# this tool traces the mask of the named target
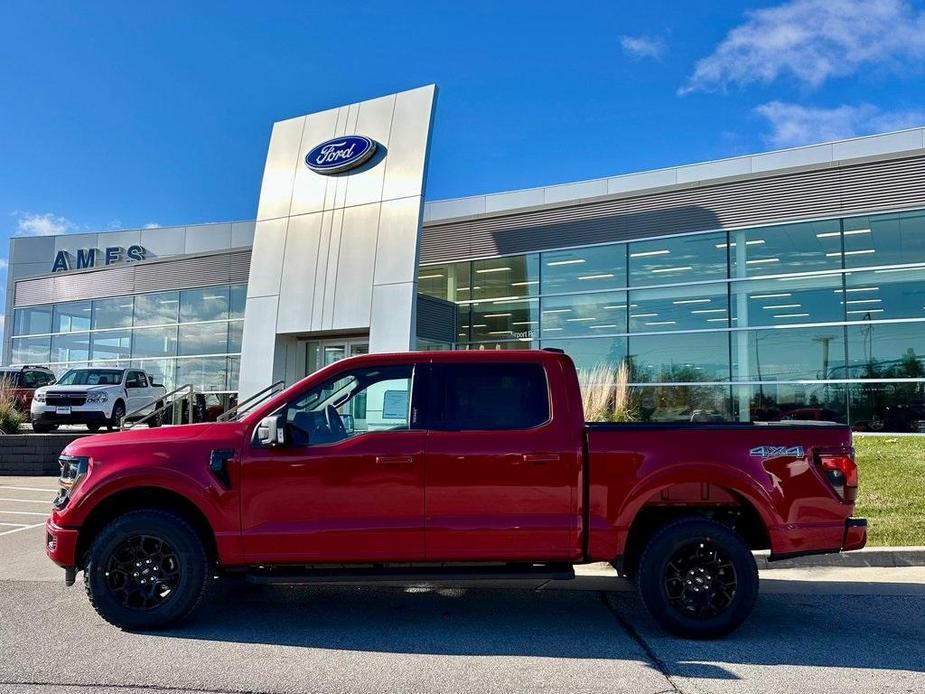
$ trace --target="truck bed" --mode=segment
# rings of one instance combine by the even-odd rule
[[[843,544],[846,520],[852,510],[834,494],[816,463],[816,451],[851,448],[851,429],[845,424],[808,421],[758,423],[586,423],[585,431],[588,460],[587,499],[589,534],[588,554],[595,557],[622,555],[633,520],[643,507],[684,507],[729,508],[760,519],[767,530],[767,541],[773,555],[792,555],[811,549],[839,552]]]

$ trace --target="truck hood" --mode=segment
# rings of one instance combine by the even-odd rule
[[[216,427],[214,422],[179,426],[169,426],[153,429],[143,427],[133,430],[93,435],[75,440],[64,449],[63,454],[79,456],[97,456],[121,447],[155,447],[159,445],[172,445],[181,442],[194,440],[204,436]]]
[[[54,385],[44,386],[37,389],[37,392],[46,393],[50,391],[67,393],[74,392],[82,393],[121,387],[118,385]]]

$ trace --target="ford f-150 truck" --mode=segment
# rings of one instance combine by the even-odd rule
[[[718,637],[737,627],[752,610],[759,586],[752,550],[770,548],[772,559],[861,548],[866,542],[866,521],[852,517],[858,482],[849,429],[839,424],[789,423],[586,424],[575,367],[566,355],[547,351],[368,354],[331,364],[231,421],[100,435],[73,441],[61,454],[61,489],[46,527],[46,551],[72,584],[81,569],[90,601],[104,619],[127,630],[170,626],[194,611],[213,576],[238,572],[254,583],[382,582],[457,584],[489,578],[549,580],[572,577],[575,564],[605,561],[636,581],[644,604],[664,627],[685,637]]]

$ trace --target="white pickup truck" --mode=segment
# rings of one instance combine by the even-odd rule
[[[142,370],[132,369],[87,367],[70,369],[55,384],[36,389],[30,409],[33,431],[40,433],[54,430],[61,424],[85,424],[89,431],[98,431],[103,425],[110,431],[119,429],[127,415],[133,415],[136,420],[162,406],[167,389]],[[152,427],[161,425],[161,417],[155,416],[146,422]]]

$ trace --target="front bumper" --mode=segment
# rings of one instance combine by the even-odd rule
[[[58,526],[49,518],[46,522],[45,531],[45,550],[48,557],[56,564],[67,569],[75,567],[78,561],[76,556],[78,537],[78,531],[74,529],[69,529]]]
[[[84,409],[73,407],[69,414],[61,414],[56,411],[56,408],[50,408],[39,410],[33,409],[31,413],[31,418],[33,422],[38,422],[41,424],[72,424],[93,423],[104,424],[108,422],[108,418],[106,412],[95,409],[94,410]]]

